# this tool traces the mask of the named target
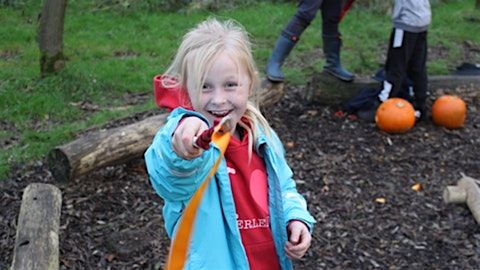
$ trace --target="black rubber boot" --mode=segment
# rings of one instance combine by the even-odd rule
[[[281,67],[284,61],[294,47],[296,43],[282,35],[280,35],[276,43],[271,56],[268,61],[265,71],[268,79],[273,82],[282,82],[286,79],[281,69]]]
[[[334,76],[344,81],[350,82],[354,80],[354,75],[343,68],[340,63],[340,53],[341,41],[340,37],[336,36],[323,36],[323,45],[324,52],[326,59],[326,65],[324,66],[324,70]]]

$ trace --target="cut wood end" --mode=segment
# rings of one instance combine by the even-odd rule
[[[253,98],[254,102],[258,104],[262,108],[269,107],[275,104],[280,101],[283,97],[285,93],[284,85],[286,85],[282,82],[277,82],[279,83],[272,82],[267,79],[263,79],[261,82],[261,86],[259,90],[253,94]]]
[[[465,203],[467,198],[467,194],[464,188],[456,186],[447,186],[444,190],[443,195],[443,199],[445,203]]]

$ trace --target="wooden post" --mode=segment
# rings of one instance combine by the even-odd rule
[[[44,2],[39,24],[38,38],[40,53],[40,70],[41,78],[48,74],[54,73],[62,69],[65,64],[65,59],[63,53],[63,42],[64,20],[66,5],[66,0],[44,0]]]
[[[59,238],[58,234],[59,228],[62,198],[61,197],[61,191],[53,185],[40,183],[32,183],[25,188],[22,200],[17,226],[16,238],[13,258],[11,270],[21,270],[25,269],[34,270],[59,270]]]
[[[476,180],[468,176],[464,176],[458,181],[456,186],[447,186],[444,191],[443,198],[446,203],[466,203],[473,215],[478,224],[480,224],[480,189],[476,183]]]

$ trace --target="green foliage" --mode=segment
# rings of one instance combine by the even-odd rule
[[[152,98],[138,102],[132,102],[129,97],[137,95],[152,96],[152,77],[162,72],[170,62],[184,33],[197,23],[210,16],[216,16],[221,19],[232,18],[243,24],[250,33],[254,43],[254,52],[259,70],[263,70],[279,33],[295,12],[296,1],[278,1],[162,0],[68,0],[64,34],[64,54],[66,58],[66,67],[58,75],[39,79],[39,54],[37,42],[37,21],[42,1],[24,0],[3,0],[0,5],[0,101],[0,179],[6,176],[11,166],[40,159],[53,147],[66,143],[87,128],[103,125],[108,121],[155,108]],[[427,62],[429,74],[446,74],[463,61],[480,62],[479,54],[465,55],[465,47],[480,48],[480,34],[479,11],[474,9],[475,2],[471,0],[435,0],[433,7],[433,21],[429,33],[429,55],[433,56]],[[389,12],[391,1],[366,0],[356,2],[339,27],[343,35],[342,64],[358,76],[370,76],[384,62],[391,25]],[[321,19],[316,19],[303,35],[283,67],[290,84],[305,84],[312,73],[321,71],[324,63],[321,41]]]

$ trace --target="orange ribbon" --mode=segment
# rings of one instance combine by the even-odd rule
[[[204,192],[210,181],[216,172],[220,163],[223,158],[224,154],[229,142],[231,135],[229,131],[222,131],[223,125],[221,124],[217,125],[212,135],[212,142],[215,143],[220,150],[220,154],[206,178],[194,194],[186,207],[182,216],[175,236],[171,244],[168,259],[164,269],[167,270],[182,270],[186,261],[190,241],[193,229],[193,225],[198,207]]]

